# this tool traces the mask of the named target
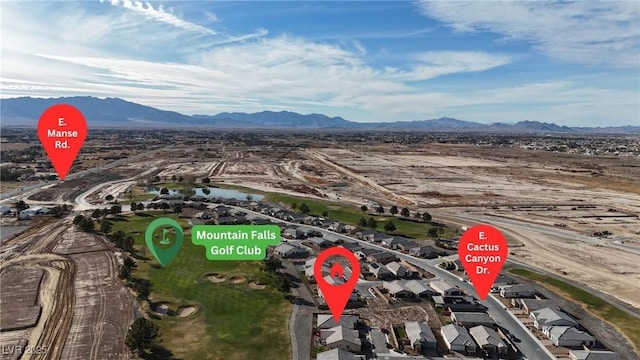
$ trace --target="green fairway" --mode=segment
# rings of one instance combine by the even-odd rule
[[[555,292],[565,296],[574,301],[584,305],[588,311],[617,328],[629,339],[636,349],[640,349],[640,320],[600,298],[572,285],[549,276],[537,273],[524,269],[509,269],[510,273],[535,281]]]
[[[156,214],[160,216],[175,218],[185,230],[185,240],[179,253],[165,269],[159,268],[155,260],[137,260],[138,267],[132,276],[151,280],[154,286],[151,296],[153,302],[165,302],[174,312],[181,306],[196,306],[199,312],[188,317],[164,316],[159,320],[154,320],[160,327],[161,345],[172,351],[177,358],[188,359],[244,359],[258,357],[264,359],[280,359],[290,356],[290,347],[288,333],[288,321],[291,310],[291,304],[284,299],[282,293],[272,288],[252,289],[246,281],[260,273],[260,262],[210,261],[205,258],[204,247],[193,245],[190,239],[190,227],[184,219],[178,219],[175,215]],[[114,222],[113,231],[121,230],[134,237],[136,249],[142,256],[151,256],[144,244],[144,232],[147,226],[155,217],[144,214],[126,216],[127,221]],[[246,280],[236,284],[228,280],[221,283],[212,283],[204,275],[217,272],[228,277],[234,276]]]
[[[358,208],[330,201],[300,197],[277,193],[269,193],[249,188],[222,183],[215,183],[221,188],[225,188],[238,190],[246,192],[260,194],[265,196],[264,201],[276,203],[280,203],[290,206],[294,203],[298,206],[304,203],[310,208],[310,215],[319,216],[326,210],[329,218],[337,220],[350,225],[358,226],[360,218],[368,219],[371,216],[364,213]],[[394,223],[397,229],[392,234],[418,239],[428,239],[427,231],[433,226],[427,223],[405,220],[399,217],[394,217],[387,213],[390,209],[386,208],[387,215],[379,216],[373,216],[378,223],[377,230],[384,233],[384,222],[391,219]],[[444,228],[444,232],[440,236],[444,238],[452,237],[456,235],[456,229]]]

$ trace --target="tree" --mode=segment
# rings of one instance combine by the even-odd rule
[[[302,213],[307,214],[310,212],[310,208],[304,203],[302,204],[301,204],[299,209]]]
[[[173,175],[171,178],[172,181],[175,182],[176,182],[177,178],[178,179],[176,175]]]
[[[109,194],[105,197],[105,200],[109,202],[113,200],[114,199],[113,195]]]
[[[272,273],[276,273],[278,269],[282,268],[282,261],[277,258],[273,256],[269,256],[265,261],[264,265],[265,269],[265,271]]]
[[[360,218],[358,225],[358,226],[363,228],[366,227],[367,227],[367,220],[364,218]]]
[[[143,317],[140,317],[134,321],[126,336],[125,343],[130,350],[143,358],[147,351],[150,350],[156,343],[159,331],[159,327],[151,321]]]
[[[145,205],[141,202],[137,204],[137,210],[140,211],[144,210],[145,206]]]
[[[125,257],[123,261],[124,266],[125,266],[131,269],[135,269],[137,266],[137,265],[134,260],[130,257]]]
[[[291,207],[294,211],[297,207],[297,205],[294,201],[291,205]]]
[[[73,220],[73,224],[79,226],[79,224],[83,222],[85,218],[83,215],[76,215]]]
[[[396,227],[392,220],[390,220],[386,222],[385,221],[384,230],[388,232],[392,232],[396,230]]]
[[[322,212],[322,217],[327,217],[328,215],[328,210],[327,212],[326,210]]]
[[[103,210],[99,209],[94,209],[92,212],[91,217],[96,219],[99,218],[103,215]]]
[[[137,204],[136,202],[132,202],[130,205],[130,207],[131,211],[135,213],[137,209]]]
[[[119,205],[113,205],[110,210],[110,213],[115,216],[121,213],[122,211],[122,207]]]
[[[203,188],[201,191],[204,193],[202,194],[209,195],[211,192],[212,191],[208,188]]]
[[[433,227],[431,227],[427,232],[427,234],[429,237],[436,238],[438,237],[438,233],[437,228]]]
[[[394,216],[399,213],[397,206],[393,205],[390,209],[390,214],[391,212],[392,216]]]
[[[363,213],[367,212],[368,208],[366,205],[362,205],[360,208],[360,209],[362,212]]]
[[[137,296],[139,300],[147,300],[153,289],[153,284],[150,280],[144,279],[137,279],[133,287],[134,291],[139,295]]]
[[[120,266],[118,273],[118,277],[121,279],[125,280],[129,280],[131,276],[131,270],[130,268],[123,265],[124,266]]]
[[[246,200],[250,202],[251,201],[253,200],[253,196],[251,194],[247,194],[246,196]]]
[[[169,190],[165,187],[166,188],[162,188],[160,191],[160,194],[165,195],[169,194]]]
[[[206,177],[202,179],[202,183],[209,184],[211,181],[209,177]]]
[[[404,207],[401,211],[400,215],[406,218],[410,216],[410,212],[408,208]]]
[[[431,222],[432,218],[432,217],[428,212],[424,212],[422,215],[422,217],[423,221],[427,222]]]
[[[385,213],[384,212],[384,208],[382,206],[378,206],[376,209],[376,213],[381,214]]]
[[[367,221],[367,226],[371,228],[376,228],[377,226],[377,222],[373,217],[369,217],[369,219]]]
[[[24,210],[28,209],[29,207],[23,200],[19,200],[21,201],[16,202],[14,206],[15,206],[16,210],[18,215]]]
[[[83,219],[78,225],[81,231],[87,232],[91,232],[94,230],[95,226],[95,225],[92,219],[90,218],[83,218]]]
[[[416,212],[414,215],[415,220],[416,219],[420,219],[422,218],[422,214],[420,212]]]
[[[112,224],[110,221],[106,220],[102,220],[100,228],[100,231],[107,235],[111,230],[112,228]]]

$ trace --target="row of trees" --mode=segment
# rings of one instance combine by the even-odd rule
[[[394,205],[390,207],[389,212],[392,216],[396,216],[399,212],[402,217],[408,218],[412,215],[409,209],[405,207],[399,211],[397,206]],[[431,222],[432,218],[428,212],[421,213],[417,211],[414,215],[414,218],[418,220],[422,220],[425,222]],[[381,215],[385,213],[385,209],[380,205],[374,210],[377,214]],[[360,209],[364,214],[370,209],[365,205],[361,205]]]
[[[360,218],[358,225],[363,228],[371,228],[373,229],[377,228],[378,224],[376,220],[372,217],[368,217],[370,219]],[[388,232],[392,232],[396,230],[396,226],[392,220],[389,220],[385,222],[383,226],[384,230]]]

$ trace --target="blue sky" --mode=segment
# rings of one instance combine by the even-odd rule
[[[83,95],[120,98],[150,106],[190,114],[213,114],[225,111],[289,110],[304,113],[322,113],[361,122],[432,119],[445,116],[486,123],[534,120],[572,126],[640,125],[640,1],[524,2],[477,1],[473,2],[426,1],[360,2],[272,2],[143,2],[124,0],[70,2],[1,1],[1,98],[21,96],[48,97]]]

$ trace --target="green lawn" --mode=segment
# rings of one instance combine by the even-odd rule
[[[184,219],[179,219],[172,214],[157,214],[175,219],[181,223],[185,232],[184,242],[179,253],[165,269],[159,268],[155,260],[137,260],[138,267],[133,274],[134,277],[150,279],[153,283],[152,301],[166,301],[172,311],[183,305],[196,305],[199,309],[198,313],[189,317],[165,316],[155,322],[159,325],[162,338],[161,345],[172,351],[177,358],[186,359],[241,359],[254,358],[278,360],[290,355],[290,346],[288,334],[288,322],[291,306],[276,289],[254,290],[247,283],[233,284],[229,282],[214,284],[205,278],[205,274],[214,272],[230,276],[255,277],[259,272],[260,262],[212,261],[206,260],[204,247],[193,245],[190,240],[190,227]],[[134,237],[136,247],[142,255],[151,256],[144,243],[144,231],[155,216],[129,215],[125,221],[114,222],[113,231],[121,230]]]
[[[553,291],[561,294],[576,302],[583,304],[589,312],[616,327],[629,339],[636,349],[640,349],[640,320],[600,298],[588,292],[562,281],[549,276],[537,273],[524,269],[509,269],[510,273],[535,281]]]
[[[261,194],[265,196],[264,201],[276,203],[280,203],[290,206],[294,203],[299,206],[303,203],[307,204],[311,210],[310,215],[320,216],[324,211],[328,211],[328,217],[351,225],[358,226],[360,218],[368,219],[369,215],[365,214],[358,208],[331,201],[299,197],[277,193],[268,193],[249,188],[222,183],[215,183],[221,188],[233,189],[249,193]],[[382,216],[374,216],[378,223],[377,231],[384,232],[384,222],[391,219],[394,223],[397,229],[392,234],[401,235],[416,239],[428,239],[427,230],[433,226],[426,223],[409,221],[401,219],[397,214],[395,218],[388,213],[389,208],[386,208],[387,214]],[[452,237],[456,235],[456,229],[444,228],[444,232],[440,236],[444,238]]]

